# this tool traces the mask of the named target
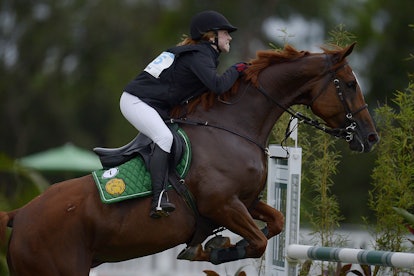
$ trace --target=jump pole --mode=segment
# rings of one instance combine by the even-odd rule
[[[324,247],[318,246],[311,246],[295,244],[292,244],[287,247],[287,258],[291,263],[300,260],[316,260],[334,262],[339,262],[357,264],[375,265],[402,268],[414,268],[414,254],[412,253],[395,252],[385,251],[368,250],[345,248]]]

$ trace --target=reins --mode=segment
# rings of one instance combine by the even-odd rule
[[[352,135],[353,136],[353,132],[356,126],[352,125],[352,127],[349,126],[345,128],[329,128],[322,124],[317,120],[309,117],[299,112],[294,111],[291,107],[287,108],[282,105],[271,97],[260,85],[257,90],[261,93],[273,103],[282,109],[289,114],[294,118],[298,118],[299,122],[304,123],[333,136],[339,138],[343,138],[347,140],[344,136]],[[350,137],[349,141],[353,139]],[[352,133],[347,133],[351,131]]]

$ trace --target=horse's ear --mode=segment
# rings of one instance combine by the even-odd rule
[[[340,51],[335,54],[334,55],[334,60],[338,63],[344,60],[347,56],[351,54],[353,50],[355,45],[356,45],[356,42],[353,43],[346,47],[341,51]]]
[[[353,50],[356,44],[356,42],[353,43],[346,48],[345,49],[344,54],[342,58],[343,59],[352,53]]]

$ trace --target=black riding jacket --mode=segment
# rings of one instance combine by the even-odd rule
[[[177,46],[166,51],[175,54],[175,58],[173,63],[169,68],[164,70],[157,78],[145,71],[142,72],[125,87],[124,91],[134,95],[153,107],[160,113],[168,112],[171,108],[205,92],[211,91],[218,94],[224,93],[230,89],[239,76],[239,72],[233,67],[228,68],[221,76],[217,75],[217,71],[219,53],[208,43],[202,43],[194,45]]]

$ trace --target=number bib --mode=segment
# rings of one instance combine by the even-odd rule
[[[175,56],[173,53],[164,51],[156,58],[150,63],[147,66],[144,70],[145,71],[151,75],[156,78],[159,78],[160,74],[166,69],[170,67],[173,63],[175,58]]]

